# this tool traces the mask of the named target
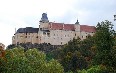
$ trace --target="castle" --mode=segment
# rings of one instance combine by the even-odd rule
[[[82,25],[79,24],[78,19],[77,22],[74,24],[67,24],[61,23],[49,22],[48,18],[46,13],[43,13],[42,16],[41,20],[39,21],[40,23],[39,27],[38,25],[39,28],[28,27],[24,28],[19,28],[16,32],[12,38],[12,44],[28,43],[32,43],[33,44],[38,43],[36,44],[46,43],[50,43],[52,45],[63,45],[67,43],[74,38],[80,37],[79,38],[82,40],[86,38],[87,38],[88,35],[94,36],[93,35],[96,31],[95,27],[94,26]]]

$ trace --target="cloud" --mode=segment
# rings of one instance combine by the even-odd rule
[[[109,20],[113,22],[113,15],[115,14],[116,8],[115,9],[116,5],[116,4],[115,0],[101,0],[103,1],[99,0],[85,0],[87,1],[83,0],[77,0],[73,6],[72,8],[72,12],[76,12],[78,16],[80,23],[85,24],[94,25],[98,24],[96,23],[104,20]]]
[[[27,26],[29,26],[29,24],[27,24],[22,20],[16,18],[10,17],[2,17],[2,19],[0,19],[0,42],[5,44],[6,46],[10,44],[12,44],[12,36],[13,36],[15,32],[15,28],[18,28],[16,29],[23,27],[23,28]],[[30,24],[30,26],[31,26],[31,25]]]
[[[11,37],[14,34],[14,29],[12,29],[12,27],[10,25],[7,25],[7,24],[0,22],[1,28],[0,28],[0,42],[5,44],[5,45],[8,45],[11,44],[12,41],[11,40],[12,40],[12,37]],[[8,26],[6,27],[6,26]],[[6,28],[5,27],[6,27]],[[8,27],[8,28],[7,28]]]

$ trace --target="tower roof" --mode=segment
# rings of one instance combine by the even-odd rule
[[[78,18],[77,21],[75,24],[79,24]]]
[[[47,15],[47,13],[43,13],[42,16],[41,20],[39,21],[42,22],[49,22]]]

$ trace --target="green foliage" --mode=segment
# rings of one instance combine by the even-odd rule
[[[47,70],[46,68],[45,73],[63,73],[63,67],[59,64],[61,63],[59,63],[55,60],[54,59],[50,60],[47,64]]]
[[[67,71],[69,72],[65,72],[68,73],[74,73],[71,71]]]
[[[71,71],[75,72],[77,70],[84,69],[88,67],[88,64],[86,58],[87,56],[88,58],[92,56],[91,53],[90,49],[92,46],[92,40],[89,40],[90,39],[92,39],[92,37],[87,38],[89,39],[87,40],[82,41],[78,38],[79,39],[73,39],[73,40],[68,42],[68,44],[65,44],[63,48],[60,49],[53,52],[51,53],[54,53],[55,57],[55,59],[58,59],[60,63],[61,63],[64,68],[65,72]],[[88,44],[90,45],[85,45]],[[91,43],[89,42],[91,41]],[[88,62],[90,62],[89,60]]]
[[[53,57],[53,53],[49,52],[51,53],[46,53],[46,60],[49,61],[52,59],[53,59],[54,55]]]
[[[109,54],[110,55],[111,50],[113,46],[113,39],[111,35],[112,35],[112,30],[111,29],[113,25],[112,26],[111,22],[107,21],[99,23],[98,23],[97,27],[97,31],[95,35],[95,41],[97,42],[95,42],[97,50],[97,52],[96,57],[94,62],[100,64],[108,64],[108,59],[110,58]]]
[[[65,45],[63,49],[62,47],[64,55],[62,57],[64,58],[61,59],[61,63],[64,67],[65,71],[70,71],[70,70],[74,72],[78,69],[82,69],[87,67],[87,63],[85,59],[84,60],[84,56],[83,58],[80,51],[80,41],[81,43],[80,39],[74,39],[67,44],[69,45]]]
[[[105,22],[98,23],[97,27],[97,31],[95,35],[95,41],[96,51],[97,49],[96,54],[93,60],[93,64],[96,65],[105,65],[103,66],[107,67],[108,72],[111,72],[115,70],[116,62],[116,58],[114,57],[116,53],[113,48],[113,46],[115,46],[114,32],[112,23],[106,20]],[[112,66],[112,70],[111,68]]]
[[[98,23],[97,27],[97,31],[95,35],[95,39],[96,43],[95,41],[97,49],[99,52],[102,51],[107,50],[111,50],[114,44],[114,40],[112,36],[114,34],[114,30],[111,28],[113,28],[113,24],[110,22],[106,20],[105,22]]]
[[[77,73],[104,73],[106,72],[99,67],[101,66],[92,66],[92,67],[86,70],[85,69],[77,71],[79,72]]]
[[[2,64],[0,68],[2,72],[3,73],[63,73],[63,68],[56,60],[52,60],[48,61],[46,60],[46,56],[43,52],[39,51],[36,49],[30,49],[25,52],[24,53],[24,49],[16,48],[12,49],[6,50],[6,54],[5,57],[6,61],[0,58],[0,61]]]

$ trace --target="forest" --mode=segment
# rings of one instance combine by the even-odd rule
[[[0,49],[0,72],[3,73],[116,73],[116,33],[114,29],[113,28],[114,25],[110,21],[106,20],[105,21],[99,22],[98,23],[96,26],[96,33],[92,36],[88,35],[88,36],[86,39],[82,40],[79,38],[75,39],[75,38],[64,45],[59,47],[59,48],[52,49],[52,46],[49,44],[44,44],[45,46],[34,44],[35,46],[35,47],[31,45],[26,47],[27,44],[15,45],[10,45],[4,50],[5,49]],[[46,48],[44,47],[48,48],[49,49],[45,49]],[[43,49],[41,48],[45,48]]]

